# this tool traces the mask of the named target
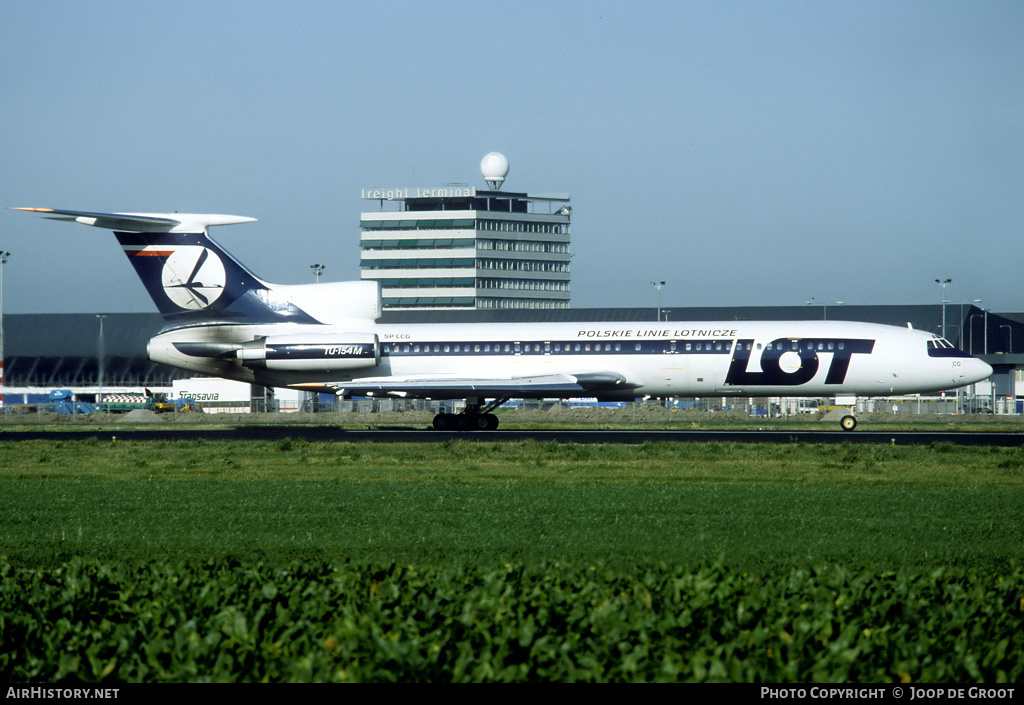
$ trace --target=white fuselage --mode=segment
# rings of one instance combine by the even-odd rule
[[[166,331],[152,340],[149,354],[154,361],[203,373],[273,386],[326,385],[357,390],[375,384],[397,387],[404,381],[521,378],[555,375],[618,374],[629,386],[611,395],[617,398],[651,396],[875,396],[948,390],[983,380],[992,373],[987,364],[959,351],[928,332],[879,324],[832,321],[565,323],[382,324],[354,320],[339,326],[203,326]],[[175,342],[242,343],[263,337],[291,342],[317,342],[302,360],[285,359],[255,367],[236,357],[216,359],[182,354]],[[352,370],[331,360],[329,351],[369,337],[380,345],[376,357]],[[405,390],[399,395],[444,398],[445,394],[413,391]],[[547,396],[541,391],[514,396]]]
[[[111,229],[169,327],[149,342],[151,360],[195,372],[269,386],[332,390],[341,395],[390,395],[403,397],[472,399],[476,422],[482,396],[497,399],[582,396],[617,398],[680,396],[871,396],[948,390],[980,381],[991,375],[991,367],[927,332],[877,324],[829,321],[587,323],[377,324],[383,308],[379,284],[368,281],[279,286],[260,280],[207,236],[209,226],[252,221],[240,216],[173,213],[113,213],[27,208],[46,217]]]

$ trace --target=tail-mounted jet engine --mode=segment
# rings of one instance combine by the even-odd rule
[[[333,334],[329,336],[293,335],[258,338],[243,344],[235,354],[245,367],[280,371],[299,371],[327,373],[374,367],[380,364],[381,351],[378,336],[371,333],[351,333],[347,334]]]

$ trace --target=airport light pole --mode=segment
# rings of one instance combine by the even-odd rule
[[[983,345],[984,354],[987,355],[988,353],[987,347],[988,337],[988,313],[987,309],[983,309],[984,311],[984,347]]]
[[[974,314],[969,317],[970,338],[969,351],[970,354],[975,354],[973,348],[973,332],[974,328],[973,323],[973,319],[980,317],[983,318],[983,354],[988,355],[987,346],[988,313],[987,309],[981,308],[983,312],[982,314]]]
[[[655,320],[661,321],[661,288],[667,283],[664,281],[660,281],[658,282],[652,281],[651,284],[653,286],[657,289],[657,299],[658,303],[657,308],[657,319]]]
[[[823,320],[827,320],[827,303],[821,303],[823,310]],[[816,302],[813,296],[809,301],[806,302],[806,305],[817,305],[818,302]],[[836,301],[835,304],[838,305],[843,305],[844,302],[840,301]]]
[[[935,282],[941,285],[942,289],[942,338],[946,339],[946,306],[947,302],[946,295],[946,287],[952,280],[950,277],[945,279],[935,279]]]
[[[316,279],[316,283],[319,283],[319,279],[322,272],[325,267],[325,265],[317,263],[309,266],[314,271]]]
[[[98,389],[97,398],[97,403],[103,402],[102,395],[103,382],[104,360],[105,353],[104,344],[103,321],[107,316],[98,314],[96,316],[99,320],[98,356],[98,376],[97,385]]]
[[[968,338],[963,335],[963,323],[970,320],[964,317],[964,305],[972,305],[979,308],[982,301],[981,299],[975,299],[969,302],[948,302],[951,303],[958,303],[960,307],[960,313],[959,318],[960,324],[956,326],[958,338],[958,345],[962,350]]]
[[[4,396],[3,392],[4,386],[3,370],[4,365],[3,330],[3,266],[8,260],[11,252],[5,251],[0,251],[0,407],[4,407]]]

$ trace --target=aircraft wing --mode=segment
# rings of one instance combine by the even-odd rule
[[[320,388],[327,387],[340,396],[386,396],[404,398],[428,398],[439,399],[475,397],[498,398],[502,397],[529,398],[596,396],[613,392],[622,393],[639,386],[629,383],[623,375],[612,372],[591,372],[576,374],[555,374],[501,378],[409,377],[393,377],[367,378],[324,385],[296,385]]]

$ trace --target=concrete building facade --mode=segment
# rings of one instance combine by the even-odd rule
[[[360,278],[380,282],[384,308],[394,310],[466,309],[471,310],[548,309],[569,308],[570,298],[570,194],[535,194],[476,188],[465,184],[431,188],[362,189],[362,200],[378,202],[378,210],[360,213]],[[487,179],[491,185],[500,185],[502,179]]]

